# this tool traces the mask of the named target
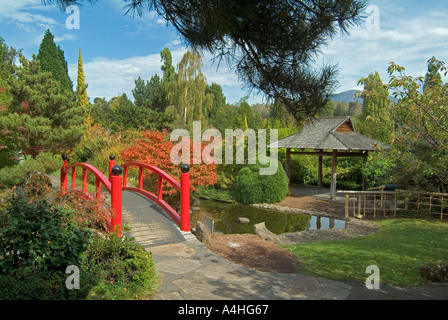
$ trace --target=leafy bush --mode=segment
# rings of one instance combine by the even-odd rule
[[[62,208],[50,205],[45,199],[35,203],[28,201],[22,191],[18,190],[9,200],[5,210],[0,213],[0,249],[0,273],[16,276],[22,273],[61,271],[65,270],[66,266],[78,264],[81,253],[86,250],[91,238],[91,231],[80,227],[72,220],[72,212]]]
[[[82,257],[92,239],[90,230],[78,226],[72,219],[73,211],[49,204],[46,200],[31,201],[25,196],[25,192],[19,189],[10,197],[0,209],[0,299],[42,299],[77,299],[85,297],[96,280],[87,274],[81,281],[81,290],[67,290],[65,283],[66,277],[65,270],[68,265],[82,265]]]
[[[147,130],[141,133],[141,138],[135,139],[132,145],[129,148],[122,150],[121,157],[124,162],[138,162],[151,164],[161,169],[176,179],[180,176],[179,166],[171,161],[171,156],[172,150],[175,144],[167,138],[169,133],[165,131],[160,132]],[[191,188],[194,190],[197,186],[202,185],[207,186],[216,184],[217,181],[216,164],[205,164],[202,160],[200,164],[194,164],[191,160],[194,159],[192,144],[194,141],[190,140],[190,172],[189,170]],[[155,189],[157,186],[157,180],[156,175],[148,170],[144,170],[143,176],[144,180],[153,180],[153,183],[149,182]],[[176,190],[164,180],[163,183],[163,195],[175,194]],[[201,154],[206,145],[202,144]],[[153,192],[154,190],[147,189],[148,191]]]
[[[33,175],[38,174],[49,174],[53,172],[61,166],[61,159],[60,155],[55,155],[51,153],[41,153],[34,160],[31,156],[27,156],[23,162],[14,166],[2,168],[0,171],[0,187],[9,188],[20,185],[24,185]]]
[[[108,196],[105,196],[106,199],[97,200],[95,198],[87,201],[81,198],[76,194],[69,192],[61,197],[59,192],[54,198],[55,202],[59,205],[73,211],[73,219],[80,227],[92,228],[98,231],[103,232],[108,230],[107,223],[107,217],[113,215],[110,205],[107,204]]]
[[[92,230],[79,226],[74,220],[74,210],[70,208],[71,204],[63,206],[43,200],[33,201],[26,197],[26,193],[19,189],[5,202],[0,205],[0,300],[59,299],[124,299],[147,298],[155,292],[158,283],[157,276],[151,254],[132,239],[125,237],[121,238],[114,234],[108,234],[104,236],[97,232],[92,236]],[[68,275],[64,272],[69,265],[79,266],[80,272],[80,289],[70,291],[65,287]],[[83,210],[80,206],[77,210]]]
[[[34,272],[32,273],[25,273],[18,277],[9,276],[0,274],[0,300],[72,300],[85,299],[88,295],[90,291],[97,283],[97,279],[91,273],[83,273],[80,277],[80,288],[75,290],[68,290],[66,284],[67,274],[55,273],[56,272],[50,273]]]
[[[100,280],[100,284],[91,291],[90,298],[97,299],[119,299],[140,298],[147,297],[156,291],[158,283],[157,277],[151,253],[146,251],[142,246],[134,241],[134,239],[124,236],[121,238],[114,234],[108,234],[105,238],[99,237],[95,237],[94,241],[87,251],[87,261],[86,268],[92,272]]]
[[[291,168],[291,182],[299,184],[309,184],[317,182],[318,161],[316,156],[302,155],[291,155],[291,164],[290,162]]]
[[[237,176],[235,190],[235,199],[239,202],[244,204],[259,203],[273,203],[283,201],[289,191],[288,186],[289,182],[285,172],[280,162],[278,164],[278,169],[276,173],[272,175],[260,175],[259,171],[262,165],[258,164],[251,164],[241,169]]]
[[[70,163],[82,162],[86,162],[92,165],[105,174],[109,171],[109,155],[114,154],[116,163],[121,165],[123,161],[121,158],[121,152],[130,145],[134,139],[140,137],[140,133],[132,131],[124,131],[113,134],[108,130],[97,124],[88,129],[84,134],[81,143],[77,145],[70,156]],[[87,176],[90,182],[94,183],[95,179],[93,175],[89,174]]]

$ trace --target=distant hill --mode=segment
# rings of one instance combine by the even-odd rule
[[[354,102],[358,102],[362,103],[363,101],[363,99],[359,97],[355,98],[355,94],[357,93],[357,90],[349,90],[340,93],[334,94],[330,96],[331,100],[335,102],[348,102],[346,103]]]
[[[348,103],[353,102],[358,102],[362,103],[363,101],[364,100],[360,97],[355,97],[356,92],[357,94],[357,90],[349,90],[340,93],[334,94],[330,96],[331,100],[335,102],[344,102]],[[389,96],[389,98],[393,103],[397,103],[398,101],[397,99],[392,96]]]

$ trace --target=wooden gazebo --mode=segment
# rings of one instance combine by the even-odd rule
[[[307,155],[314,155],[319,157],[318,166],[318,186],[322,188],[322,165],[324,156],[332,156],[332,167],[330,195],[333,200],[336,194],[337,157],[362,157],[365,162],[368,156],[369,151],[375,151],[381,146],[379,142],[364,136],[356,132],[352,121],[350,117],[343,118],[321,118],[309,120],[304,126],[301,131],[271,144],[269,147],[286,148],[286,173],[290,179],[290,154]],[[363,191],[366,187],[366,182],[364,177],[363,182]]]

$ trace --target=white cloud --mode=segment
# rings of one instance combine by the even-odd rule
[[[42,28],[50,28],[60,24],[60,23],[51,18],[37,13],[29,12],[29,10],[33,10],[38,8],[41,10],[43,9],[47,11],[57,9],[53,6],[42,6],[40,0],[25,0],[21,1],[9,0],[2,0],[0,8],[0,22],[13,23],[16,27],[29,32],[35,31],[35,27],[36,25]]]
[[[361,77],[365,77],[372,72],[378,71],[381,75],[384,82],[389,81],[386,71],[391,61],[405,67],[408,75],[417,76],[425,75],[427,68],[427,60],[433,56],[446,62],[448,53],[445,45],[448,32],[448,22],[444,14],[428,11],[411,17],[404,15],[394,15],[391,21],[393,15],[383,14],[380,30],[368,30],[364,28],[357,28],[352,30],[349,36],[342,36],[338,37],[322,50],[324,58],[338,64],[340,71],[339,81],[340,87],[339,92],[356,87],[356,83]]]
[[[61,34],[63,35],[54,38],[55,43],[56,42],[67,41],[74,41],[79,40],[79,38],[73,34]]]

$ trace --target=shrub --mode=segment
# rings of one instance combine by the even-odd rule
[[[15,191],[0,209],[0,300],[11,299],[23,300],[28,299],[77,299],[85,297],[96,280],[88,274],[81,279],[81,290],[67,290],[65,283],[66,277],[65,270],[67,266],[72,265],[82,266],[83,254],[92,240],[90,230],[78,226],[73,220],[72,211],[50,204],[45,199],[33,203],[25,196],[25,192],[19,189]]]
[[[140,133],[132,131],[124,131],[113,134],[108,130],[97,124],[88,129],[85,133],[80,144],[77,145],[70,156],[70,163],[82,162],[86,162],[92,165],[105,174],[106,176],[109,169],[109,155],[114,154],[116,163],[121,165],[123,161],[121,158],[121,152],[131,144],[134,139],[140,137]],[[94,175],[88,173],[87,177],[90,182],[94,184],[95,180]]]
[[[179,180],[180,173],[179,166],[172,162],[170,157],[174,144],[168,138],[168,132],[164,131],[160,132],[147,130],[141,134],[141,138],[136,139],[132,145],[121,153],[121,157],[124,162],[139,162],[153,165],[163,170],[177,180]],[[193,155],[192,140],[190,140],[190,183],[193,190],[200,185],[208,186],[216,184],[217,180],[216,164],[206,164],[203,162],[196,164],[192,164]],[[149,180],[146,185],[152,185],[155,189],[157,186],[157,179],[156,175],[148,170],[144,170],[144,180]],[[175,194],[176,190],[164,180],[163,194]],[[202,144],[202,150],[206,146]],[[156,190],[147,190],[153,192]]]
[[[151,254],[132,239],[125,237],[119,237],[113,233],[103,236],[97,232],[93,237],[91,230],[80,226],[74,220],[74,213],[72,209],[52,204],[45,200],[31,202],[20,188],[0,208],[0,300],[90,299],[124,299],[147,298],[155,292],[158,283],[157,276]],[[64,272],[69,265],[79,266],[80,272],[80,289],[70,291],[65,287],[68,275]]]
[[[96,198],[88,200],[80,198],[76,193],[69,192],[61,197],[60,192],[54,196],[55,203],[63,207],[73,211],[73,219],[79,226],[94,229],[98,231],[103,232],[108,230],[107,221],[107,216],[114,216],[111,209],[107,202],[110,197],[106,195],[105,199],[97,200]]]
[[[26,184],[28,180],[36,174],[42,175],[51,173],[61,166],[61,159],[59,155],[55,155],[51,153],[40,153],[35,160],[31,156],[27,156],[23,162],[14,166],[2,168],[0,171],[0,187],[9,188],[13,186],[22,185]]]
[[[72,300],[85,299],[88,295],[90,291],[97,283],[97,279],[90,273],[82,273],[80,280],[80,288],[75,290],[68,290],[66,284],[67,274],[55,273],[46,273],[38,272],[30,273],[28,272],[23,274],[19,277],[8,276],[0,274],[0,300]]]
[[[6,208],[0,214],[0,273],[15,276],[26,273],[59,271],[63,272],[68,265],[76,265],[80,256],[86,249],[91,238],[91,232],[78,226],[72,219],[72,211],[50,205],[45,199],[35,203],[28,201],[22,191],[18,190],[8,201]]]
[[[259,171],[262,165],[258,164],[248,165],[240,170],[237,176],[235,190],[235,197],[237,201],[244,204],[261,203],[273,203],[283,201],[289,191],[288,186],[289,182],[281,163],[278,163],[278,169],[276,173],[272,175],[260,175]]]
[[[212,200],[224,202],[233,203],[235,202],[234,197],[234,192],[231,190],[227,190],[214,187],[206,187],[200,186],[196,189],[195,196],[196,196],[200,198],[208,200]]]
[[[87,251],[87,261],[86,268],[96,276],[100,283],[90,294],[90,298],[95,299],[115,299],[146,298],[156,290],[158,284],[157,277],[151,253],[147,251],[133,239],[125,236],[119,237],[115,234],[108,234],[105,238],[99,237],[95,237],[93,242]]]

